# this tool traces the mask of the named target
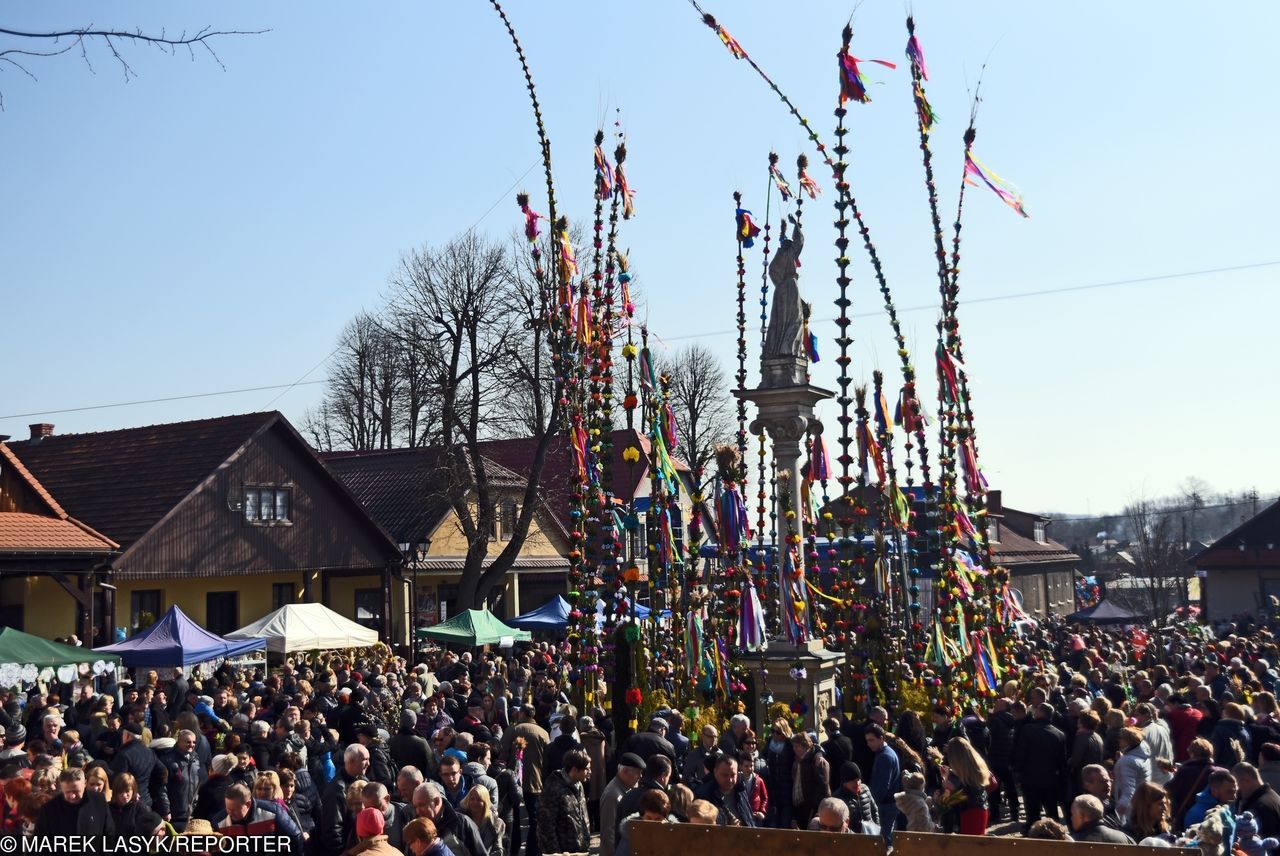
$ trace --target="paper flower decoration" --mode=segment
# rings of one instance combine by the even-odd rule
[[[57,667],[57,677],[63,683],[73,683],[77,675],[77,667],[73,664],[70,664]]]
[[[39,674],[39,670],[34,664],[27,664],[22,667],[21,674],[21,679],[23,683],[34,683]]]

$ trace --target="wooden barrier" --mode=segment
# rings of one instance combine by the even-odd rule
[[[1169,848],[1084,842],[1075,842],[1007,837],[956,835],[898,831],[894,835],[893,856],[1083,856],[1087,853],[1096,856],[1169,856]]]
[[[726,827],[686,824],[668,824],[652,822],[633,822],[630,828],[632,856],[886,856],[886,847],[881,836],[742,827]]]

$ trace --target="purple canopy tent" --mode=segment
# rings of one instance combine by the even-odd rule
[[[226,657],[230,657],[265,648],[266,640],[259,638],[233,642],[219,637],[198,626],[175,605],[152,626],[124,641],[94,650],[119,655],[125,667],[152,667],[157,668],[185,666]]]

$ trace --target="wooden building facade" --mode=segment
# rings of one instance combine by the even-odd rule
[[[227,633],[286,603],[318,600],[346,616],[378,630],[392,644],[407,639],[407,594],[397,545],[330,472],[280,413],[260,413],[87,434],[56,435],[50,426],[33,426],[31,439],[8,444],[11,451],[63,503],[67,511],[120,545],[97,571],[95,630],[99,640],[137,631],[175,604],[213,633]],[[51,638],[69,633],[66,610],[55,605],[66,594],[45,576],[6,572],[0,584],[0,605],[11,613],[21,607],[20,627]]]

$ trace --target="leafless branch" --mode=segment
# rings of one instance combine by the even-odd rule
[[[78,48],[82,58],[92,73],[96,73],[87,49],[88,44],[95,41],[105,45],[122,70],[126,81],[138,75],[122,52],[122,42],[151,46],[174,57],[179,48],[185,48],[193,62],[196,57],[196,46],[202,47],[224,72],[227,68],[214,49],[211,41],[220,37],[264,34],[271,30],[242,31],[238,30],[215,30],[207,26],[190,35],[185,31],[171,38],[163,29],[159,35],[147,33],[141,29],[125,30],[97,29],[92,24],[83,28],[43,32],[23,31],[0,27],[0,36],[50,44],[48,49],[34,49],[15,47],[0,49],[0,61],[21,71],[35,81],[39,78],[16,57],[39,58],[56,57]],[[3,109],[3,94],[0,92],[0,109]]]

